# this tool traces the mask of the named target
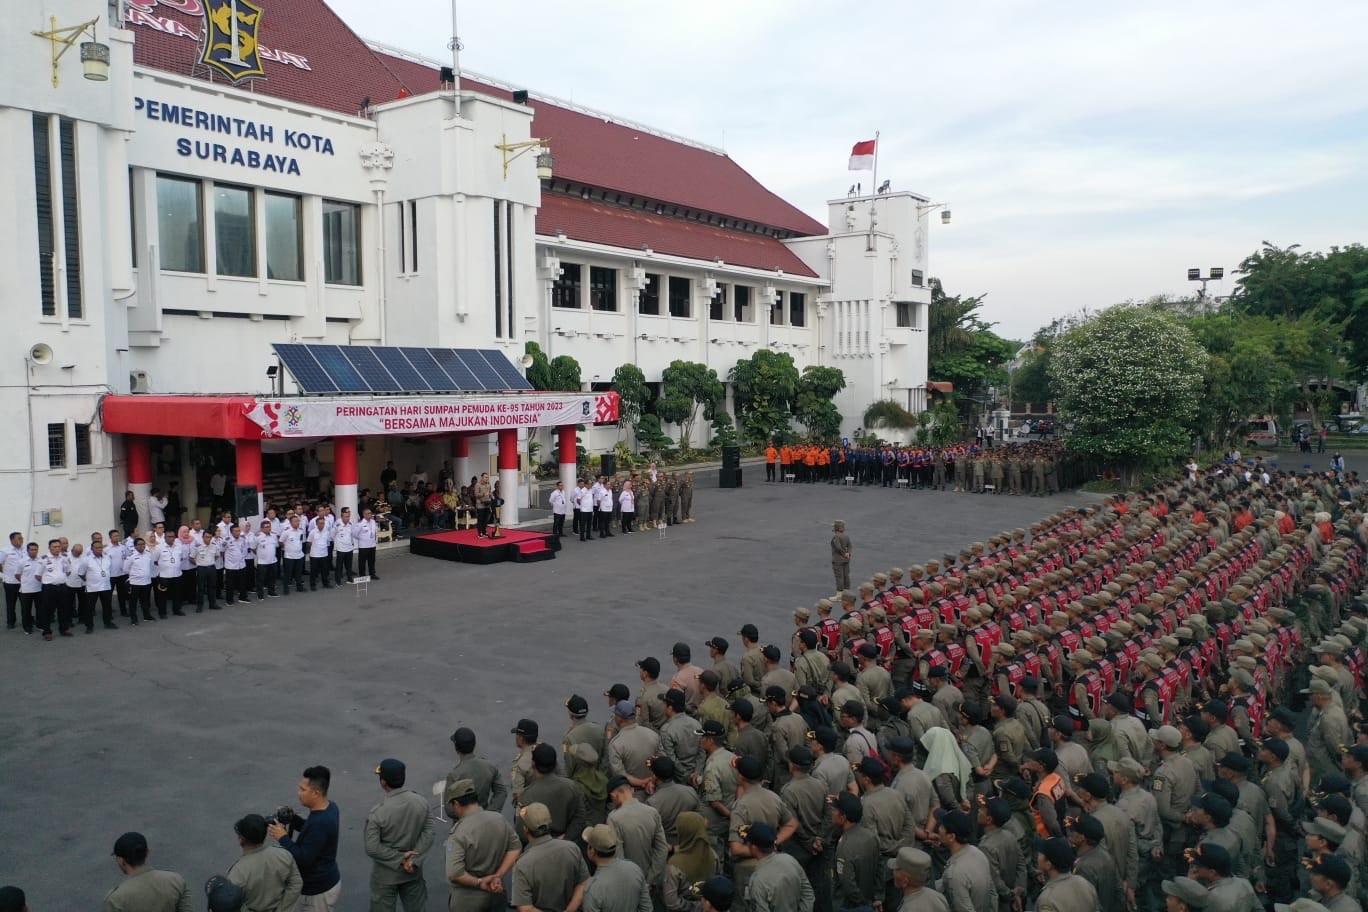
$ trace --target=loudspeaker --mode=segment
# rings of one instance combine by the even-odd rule
[[[604,475],[611,479],[617,472],[616,453],[606,453],[601,456],[601,463],[600,474]]]
[[[258,488],[254,485],[234,485],[234,503],[235,507],[234,514],[239,519],[256,516],[260,514],[258,499]]]
[[[736,446],[727,446],[722,448],[722,470],[739,470],[740,466],[740,448]]]
[[[726,468],[719,469],[719,488],[738,488],[742,487],[742,471],[739,467],[730,469]]]

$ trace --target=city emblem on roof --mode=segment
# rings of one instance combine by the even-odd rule
[[[202,63],[221,72],[234,82],[265,76],[258,39],[263,10],[261,6],[247,0],[200,0],[203,7],[205,29],[201,57]]]

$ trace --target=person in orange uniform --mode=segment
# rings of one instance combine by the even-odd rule
[[[773,441],[769,441],[765,451],[766,469],[766,482],[772,482],[776,480],[776,464],[779,457],[779,452],[776,448]]]
[[[794,456],[792,448],[788,444],[784,444],[780,451],[780,460],[782,472],[780,479],[781,482],[787,480],[787,475],[790,473]]]
[[[820,447],[815,447],[816,453],[816,476],[814,480],[829,480],[830,476],[830,452],[825,446]]]
[[[803,481],[809,483],[814,482],[816,473],[815,467],[817,462],[817,448],[812,445],[808,445],[803,448],[802,463],[803,461]]]

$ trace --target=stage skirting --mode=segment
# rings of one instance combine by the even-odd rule
[[[410,550],[413,554],[453,561],[477,564],[489,564],[504,561],[527,562],[552,559],[561,546],[559,540],[552,534],[517,530],[501,530],[499,538],[480,538],[474,529],[442,531],[414,536],[410,541]]]

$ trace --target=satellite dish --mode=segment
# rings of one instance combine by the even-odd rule
[[[528,354],[524,354],[519,361],[519,365],[524,369],[528,368],[534,364],[534,359],[532,355]]]
[[[46,364],[51,362],[53,358],[53,350],[47,344],[39,343],[31,347],[29,354],[29,359],[36,364]]]

